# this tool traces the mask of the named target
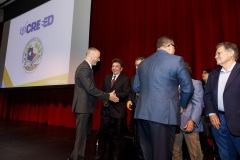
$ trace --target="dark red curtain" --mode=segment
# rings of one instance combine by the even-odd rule
[[[124,61],[124,68],[123,73],[131,77],[135,74],[134,60],[137,56],[148,56],[156,51],[156,42],[158,38],[164,35],[171,36],[177,46],[176,55],[182,56],[185,61],[189,63],[193,70],[192,78],[201,79],[201,73],[204,68],[209,68],[213,69],[217,67],[214,58],[216,44],[223,41],[229,41],[240,45],[240,13],[238,9],[240,6],[240,0],[143,0],[92,0],[91,24],[90,33],[90,46],[98,48],[101,52],[101,61],[95,68],[95,80],[100,89],[105,75],[111,73],[111,60],[118,57]],[[31,98],[20,98],[17,92],[1,91],[0,100],[0,116],[6,118],[7,115],[9,118],[47,123],[53,125],[75,127],[75,120],[71,110],[71,104],[73,92],[73,88],[50,89],[47,95],[38,89],[26,90],[21,90],[21,97],[26,93],[30,92]],[[98,129],[100,117],[100,100],[94,115],[94,120],[93,129]]]
[[[75,127],[75,120],[72,114],[71,109],[71,101],[73,94],[73,87],[63,87],[61,88],[23,88],[13,89],[1,90],[0,99],[0,106],[1,104],[0,113],[0,117],[4,118],[8,118],[17,120],[34,121],[32,122],[46,123],[50,125],[64,126],[71,127]]]

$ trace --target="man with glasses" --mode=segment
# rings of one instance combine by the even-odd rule
[[[236,62],[239,56],[237,45],[229,42],[221,42],[216,47],[216,52],[215,57],[217,64],[221,66],[215,70],[210,73],[204,96],[205,110],[205,115],[209,116],[212,127],[212,131],[215,141],[216,141],[221,159],[226,160],[237,160],[240,154],[240,124],[239,126],[240,118],[240,97],[239,99],[240,91],[240,64]]]
[[[135,78],[133,88],[134,92],[139,92],[138,102],[136,108],[134,117],[138,120],[138,127],[140,143],[145,160],[167,160],[172,158],[172,148],[175,135],[176,125],[180,125],[180,106],[185,108],[192,96],[194,90],[191,78],[188,72],[182,57],[174,55],[175,51],[175,46],[172,38],[165,36],[158,39],[157,44],[157,51],[152,55],[145,59],[139,66]],[[179,85],[181,89],[181,96],[179,101]]]

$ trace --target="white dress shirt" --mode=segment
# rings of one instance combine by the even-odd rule
[[[223,111],[224,113],[225,109],[224,111],[223,95],[226,84],[232,70],[236,63],[236,61],[231,67],[229,70],[225,70],[222,68],[220,72],[219,80],[218,85],[218,109],[219,111]]]

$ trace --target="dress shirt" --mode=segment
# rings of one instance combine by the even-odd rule
[[[92,65],[85,59],[85,60],[89,65],[92,70]]]
[[[116,75],[113,74],[112,79],[113,81],[115,75],[115,81],[117,79],[120,74]]]
[[[225,70],[222,68],[220,72],[219,80],[218,85],[218,109],[219,111],[223,111],[224,113],[224,109],[223,96],[224,90],[228,79],[233,68],[236,63],[236,61],[231,67],[229,70]]]

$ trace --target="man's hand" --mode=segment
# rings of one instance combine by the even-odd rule
[[[115,91],[115,89],[113,92],[109,93],[110,95],[109,100],[114,102],[116,102],[114,103],[119,102],[119,98],[116,96]]]
[[[194,121],[192,120],[188,120],[186,125],[184,127],[185,131],[188,132],[192,132],[194,128]]]
[[[129,110],[132,110],[132,104],[133,106],[132,101],[128,100],[126,106]]]
[[[216,127],[217,131],[219,129],[221,124],[219,119],[217,115],[216,114],[212,114],[210,115],[209,115],[211,123],[215,129]]]

